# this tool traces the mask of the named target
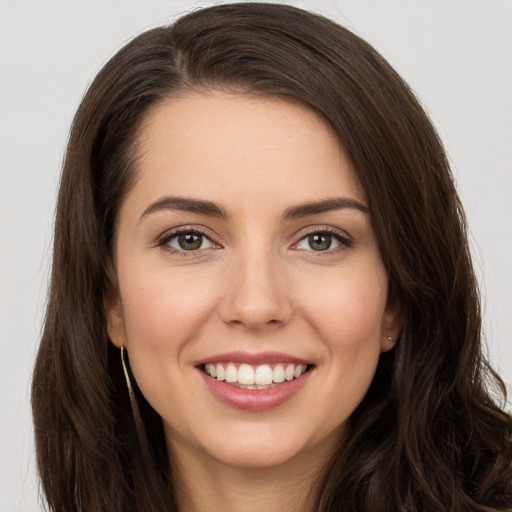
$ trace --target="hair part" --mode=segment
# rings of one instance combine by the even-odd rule
[[[492,399],[488,389],[493,386],[504,395],[504,384],[482,357],[479,297],[467,242],[465,218],[442,145],[429,119],[405,82],[371,46],[347,30],[322,17],[293,7],[275,4],[249,3],[217,6],[193,12],[167,27],[149,30],[128,43],[101,70],[87,92],[73,121],[62,173],[56,216],[52,273],[45,324],[33,378],[32,396],[38,467],[50,511],[143,511],[177,510],[161,420],[132,381],[145,425],[149,453],[143,453],[126,391],[119,352],[108,340],[103,302],[116,282],[112,252],[120,203],[136,179],[138,131],[147,113],[162,101],[185,94],[215,90],[275,97],[304,104],[327,121],[349,156],[369,201],[373,225],[390,282],[390,298],[402,308],[405,328],[395,349],[382,356],[370,391],[350,419],[347,441],[340,446],[318,486],[317,507],[318,512],[348,511],[509,510],[512,506],[512,420]]]

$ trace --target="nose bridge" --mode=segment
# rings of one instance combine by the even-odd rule
[[[229,323],[244,324],[249,327],[253,328],[264,325],[282,323],[288,319],[291,313],[291,306],[284,281],[285,279],[283,264],[279,256],[267,240],[267,244],[256,246],[247,244],[243,249],[234,252],[229,274],[226,278],[230,280],[222,306],[223,319]]]

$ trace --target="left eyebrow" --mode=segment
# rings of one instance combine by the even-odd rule
[[[228,216],[225,210],[214,202],[196,199],[180,197],[164,197],[149,205],[140,217],[139,222],[145,217],[159,211],[166,210],[176,210],[225,219],[229,217]]]
[[[342,197],[336,198],[328,198],[328,199],[300,204],[289,208],[281,215],[281,222],[297,219],[302,217],[314,215],[330,211],[344,209],[354,209],[365,214],[369,214],[369,210],[367,206],[354,199]]]

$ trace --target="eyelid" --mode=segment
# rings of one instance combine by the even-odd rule
[[[222,246],[209,232],[206,228],[198,227],[195,225],[186,225],[184,226],[180,226],[167,230],[157,237],[156,242],[156,246],[161,248],[169,252],[177,254],[190,255],[197,254],[213,248],[221,248]],[[182,234],[186,234],[188,233],[197,234],[207,239],[214,246],[206,248],[188,251],[182,250],[168,245],[169,241],[177,237]]]
[[[291,248],[293,249],[303,240],[308,237],[315,234],[327,234],[334,237],[341,245],[341,249],[349,248],[353,247],[354,243],[352,237],[344,231],[330,226],[313,226],[306,228],[306,230],[301,232],[297,241],[293,243]],[[335,252],[340,249],[339,247],[332,249],[328,249],[325,251],[316,251],[304,249],[295,249],[304,251],[313,252],[318,255]]]
[[[191,255],[203,252],[212,248],[222,248],[222,244],[218,241],[217,237],[210,234],[210,230],[201,226],[193,225],[183,225],[165,231],[156,238],[155,245],[170,252],[178,254]],[[343,249],[352,247],[354,243],[352,238],[349,234],[342,230],[331,226],[316,226],[305,227],[298,236],[299,236],[290,248],[296,250],[300,250],[295,247],[307,237],[316,234],[327,234],[334,237],[340,244],[342,248],[338,247],[324,251],[316,251],[304,249],[299,249],[302,251],[313,252],[318,255],[335,252]],[[191,251],[185,251],[169,246],[167,242],[183,233],[192,233],[200,235],[204,237],[212,243],[213,247]]]

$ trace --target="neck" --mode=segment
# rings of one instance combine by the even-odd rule
[[[319,464],[318,450],[313,454],[303,454],[280,465],[262,468],[240,467],[233,467],[212,458],[206,454],[174,446],[172,450],[172,463],[176,484],[176,496],[179,512],[211,512],[221,510],[225,512],[259,512],[263,510],[278,510],[282,512],[314,512],[314,502],[316,487],[328,456],[322,459],[323,464]]]

